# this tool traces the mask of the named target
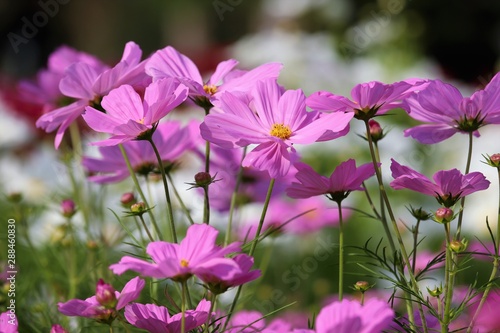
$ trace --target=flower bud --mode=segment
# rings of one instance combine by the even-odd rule
[[[121,203],[123,207],[127,208],[131,208],[129,207],[137,202],[137,201],[133,193],[131,192],[127,192],[121,195],[120,202]]]
[[[366,291],[372,287],[367,281],[359,281],[354,284],[354,289],[361,292],[362,293],[366,292]]]
[[[369,125],[369,133],[373,142],[377,142],[382,139],[385,135],[382,128],[378,122],[372,119],[370,119],[368,123]]]
[[[500,154],[498,153],[492,155],[491,156],[487,155],[485,156],[484,154],[483,156],[486,160],[486,164],[496,168],[500,168]]]
[[[6,198],[8,199],[6,200],[12,203],[17,203],[21,202],[21,201],[23,197],[21,193],[19,192],[11,192],[13,193],[9,193]]]
[[[213,180],[210,174],[206,172],[198,172],[194,177],[196,186],[203,187],[207,186],[212,183]]]
[[[106,283],[101,279],[100,278],[96,286],[96,300],[102,305],[108,308],[114,308],[117,302],[117,298],[116,297],[114,288],[109,284]]]
[[[418,220],[423,221],[427,220],[433,216],[426,211],[421,208],[423,207],[417,208],[413,208],[412,206],[409,210],[412,215],[413,216]]]
[[[438,286],[431,290],[432,289],[427,288],[428,293],[433,297],[437,297],[441,295],[443,292],[442,286]]]
[[[138,202],[136,203],[131,205],[130,207],[130,211],[135,214],[141,214],[145,212],[146,208],[146,206],[144,202]]]
[[[454,252],[456,253],[460,253],[465,251],[468,245],[468,241],[465,239],[460,240],[462,241],[455,240],[451,241],[449,245],[450,249]]]
[[[94,240],[88,240],[86,243],[86,245],[87,249],[92,250],[96,250],[98,247],[98,243]]]
[[[441,223],[447,223],[453,220],[454,216],[454,211],[449,208],[447,208],[443,207],[436,210],[434,217],[435,221]]]
[[[70,199],[66,199],[61,202],[61,211],[63,216],[67,218],[71,218],[76,212],[76,206],[74,201]]]

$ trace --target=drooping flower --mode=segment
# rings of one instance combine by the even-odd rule
[[[58,148],[62,140],[65,131],[84,111],[86,106],[92,105],[100,108],[100,101],[102,97],[108,94],[111,90],[124,84],[128,84],[142,90],[148,82],[147,77],[144,72],[144,61],[141,62],[142,52],[138,45],[133,42],[128,42],[125,47],[122,58],[119,63],[112,68],[104,70],[102,67],[95,67],[85,62],[80,62],[74,63],[67,68],[64,76],[60,82],[59,88],[63,95],[76,100],[72,103],[53,110],[41,116],[36,122],[36,126],[43,129],[47,132],[51,132],[57,129],[55,141],[55,147]]]
[[[110,138],[90,144],[100,146],[108,146],[117,145],[132,140],[143,139],[147,136],[152,135],[161,119],[184,101],[187,97],[187,88],[174,79],[162,79],[151,84],[145,89],[144,99],[129,85],[123,85],[113,90],[106,96],[102,100],[101,106],[106,110],[106,114],[90,106],[86,107],[86,111],[83,117],[89,126],[95,131],[113,134]]]
[[[238,64],[238,61],[231,59],[219,63],[215,71],[209,79],[205,83],[198,69],[191,59],[180,53],[174,47],[168,46],[153,54],[146,65],[146,72],[152,77],[154,81],[164,78],[177,78],[189,88],[189,95],[198,105],[210,107],[224,91],[237,92],[246,92],[250,90],[257,81],[269,78],[277,79],[283,64],[275,63],[270,63],[262,65],[250,71],[236,71],[235,68]]]
[[[67,316],[75,316],[91,318],[101,322],[109,323],[115,319],[117,311],[123,308],[129,303],[138,298],[145,285],[145,281],[137,277],[129,281],[124,287],[121,292],[114,291],[113,287],[100,279],[96,286],[96,295],[84,300],[76,299],[72,299],[64,303],[58,303],[58,308],[61,313]]]
[[[413,93],[404,101],[403,106],[411,117],[426,124],[416,126],[404,131],[405,136],[410,136],[420,142],[426,144],[438,143],[452,136],[456,133],[471,133],[478,137],[480,128],[488,124],[500,124],[500,73],[498,73],[483,90],[479,90],[469,97],[463,97],[459,90],[452,85],[438,80],[431,80],[425,89]]]
[[[15,314],[16,313],[11,313],[10,310],[0,314],[0,332],[3,333],[18,333],[18,320]]]
[[[195,145],[195,141],[192,136],[193,127],[190,123],[185,127],[181,127],[181,123],[174,121],[168,122],[161,122],[153,134],[152,139],[156,146],[165,165],[171,165],[177,161],[184,153]],[[124,158],[118,146],[110,146],[108,147],[99,147],[99,151],[103,157],[99,158],[89,157],[85,156],[82,160],[82,164],[91,175],[88,180],[98,183],[110,183],[122,181],[130,175]],[[130,161],[132,167],[138,174],[146,176],[153,172],[159,172],[157,158],[149,142],[141,141],[129,141],[122,144]]]
[[[167,308],[153,304],[144,304],[134,303],[126,306],[125,309],[125,317],[130,324],[134,326],[145,330],[151,333],[174,333],[181,332],[181,328],[182,312],[171,316]],[[185,332],[188,332],[200,326],[206,322],[208,318],[210,309],[210,302],[202,299],[195,310],[187,310],[185,313]]]
[[[204,274],[211,274],[222,281],[231,280],[241,273],[240,267],[233,259],[223,257],[226,255],[240,250],[239,243],[233,243],[223,248],[216,245],[216,238],[219,232],[214,227],[204,224],[194,224],[189,227],[185,238],[178,244],[174,244],[162,241],[157,241],[149,243],[146,250],[147,254],[153,259],[154,263],[128,256],[123,256],[119,262],[110,266],[110,268],[114,273],[119,275],[128,270],[133,270],[145,276],[157,278],[169,278],[176,281],[185,281],[193,275],[200,276]]]
[[[362,183],[376,173],[373,164],[368,163],[356,168],[356,163],[354,159],[350,159],[338,165],[329,178],[318,174],[309,165],[302,163],[297,163],[296,167],[298,171],[295,177],[299,182],[293,182],[291,186],[286,190],[287,195],[293,198],[306,198],[319,195],[326,195],[330,199],[337,202],[341,201],[348,196],[351,191],[359,190],[363,190]]]
[[[305,102],[305,94],[300,90],[289,90],[284,92],[275,80],[267,79],[257,83],[251,94],[253,99],[251,103],[253,109],[246,103],[230,92],[223,93],[220,99],[220,108],[224,111],[220,113],[213,113],[206,116],[204,122],[200,127],[201,133],[204,139],[225,148],[231,148],[237,146],[243,147],[252,144],[258,145],[246,155],[243,161],[243,166],[252,166],[259,170],[267,170],[272,179],[286,176],[294,162],[290,151],[294,151],[293,144],[308,144],[318,141],[324,141],[347,134],[349,122],[352,118],[353,114],[339,112],[320,116],[320,112],[307,112]]]
[[[355,332],[360,333],[380,333],[385,329],[389,329],[395,315],[388,303],[374,298],[369,298],[363,306],[357,301],[353,301],[345,299],[341,301],[334,302],[322,308],[319,313],[316,319],[316,333],[351,333]]]
[[[448,208],[452,206],[461,198],[471,194],[477,191],[483,190],[488,188],[490,183],[481,172],[473,172],[463,175],[459,170],[455,169],[438,171],[433,175],[433,182],[427,177],[408,167],[399,164],[392,158],[391,168],[393,180],[389,185],[396,190],[403,189],[408,189],[431,196],[435,197],[440,204]]]
[[[422,88],[427,84],[425,80],[411,79],[409,80],[401,81],[390,84],[386,84],[377,81],[373,81],[356,85],[351,91],[351,99],[325,91],[319,91],[310,95],[307,99],[306,104],[314,110],[322,111],[345,112],[354,112],[354,117],[361,120],[367,120],[377,115],[381,115],[395,108],[401,107],[403,98],[413,91]]]

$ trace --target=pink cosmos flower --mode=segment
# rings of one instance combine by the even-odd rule
[[[227,333],[255,333],[259,332],[266,333],[281,333],[292,332],[292,325],[288,322],[279,318],[275,319],[271,321],[267,324],[263,314],[257,311],[240,311],[233,316],[230,321],[227,327]]]
[[[125,311],[125,317],[130,324],[134,326],[145,330],[151,333],[176,333],[181,332],[181,322],[182,314],[180,313],[170,316],[168,309],[165,307],[152,304],[144,304],[134,303],[126,306]],[[202,299],[195,310],[187,310],[185,313],[185,332],[188,332],[202,325],[206,322],[209,315],[210,307],[210,302]]]
[[[64,327],[58,324],[53,324],[51,328],[50,333],[69,333]]]
[[[206,140],[225,148],[231,148],[237,146],[243,147],[252,144],[258,145],[248,153],[243,161],[243,166],[252,166],[259,170],[267,170],[271,178],[277,178],[286,176],[294,162],[289,150],[294,151],[292,145],[297,144],[308,144],[318,141],[329,140],[346,134],[348,130],[348,124],[354,114],[336,112],[322,116],[317,112],[307,112],[305,102],[305,94],[300,90],[289,90],[284,92],[275,80],[267,79],[257,83],[251,93],[253,109],[234,94],[227,92],[220,97],[220,107],[224,113],[213,113],[206,116],[204,122],[200,127],[202,137]]]
[[[235,71],[238,61],[231,59],[219,63],[215,71],[207,82],[203,81],[201,74],[195,64],[186,56],[180,53],[171,46],[167,47],[154,53],[146,65],[146,73],[153,77],[153,81],[160,79],[169,77],[178,79],[189,88],[189,95],[194,101],[203,106],[207,101],[209,107],[224,91],[239,92],[246,92],[252,88],[257,81],[268,78],[277,79],[283,64],[275,63],[270,63],[262,65],[250,71]]]
[[[339,202],[347,197],[351,191],[359,190],[363,190],[362,183],[376,173],[372,163],[368,163],[356,168],[355,159],[350,159],[338,165],[329,178],[320,175],[313,170],[309,165],[302,163],[296,163],[297,171],[296,178],[300,183],[294,182],[286,191],[287,195],[293,198],[306,198],[319,195],[327,195],[328,198],[334,201]]]
[[[60,81],[63,79],[65,71],[70,65],[80,62],[85,63],[94,68],[101,73],[109,68],[95,57],[89,54],[79,51],[67,46],[61,46],[49,55],[47,64],[47,68],[41,70],[37,73],[35,81],[24,80],[20,82],[18,88],[20,97],[30,101],[31,103],[39,105],[44,113],[48,112],[57,108],[60,103],[62,98],[64,97],[59,88]]]
[[[140,139],[145,135],[150,135],[156,128],[159,121],[187,98],[187,88],[173,79],[165,79],[154,82],[146,88],[143,101],[139,94],[129,85],[123,85],[113,90],[106,96],[102,100],[101,106],[106,110],[106,114],[90,106],[86,107],[86,112],[83,117],[89,126],[94,130],[98,132],[111,133],[111,137],[102,141],[91,143],[92,145],[101,146],[108,146],[117,145],[135,139]]]
[[[178,244],[174,244],[161,241],[157,241],[149,243],[146,250],[147,254],[153,259],[154,263],[149,262],[129,256],[122,257],[119,262],[110,266],[110,268],[114,273],[119,275],[128,270],[132,270],[138,272],[143,275],[156,278],[168,278],[178,281],[183,281],[194,275],[201,277],[206,274],[210,274],[222,281],[226,281],[234,278],[241,273],[240,266],[232,259],[223,257],[226,255],[240,250],[239,243],[233,243],[224,248],[219,247],[215,244],[218,231],[214,227],[204,224],[194,224],[189,227],[185,238]]]
[[[410,79],[390,84],[386,84],[377,81],[373,81],[356,85],[351,91],[352,100],[343,96],[337,95],[324,91],[319,91],[310,95],[307,99],[306,105],[314,110],[324,111],[345,112],[354,112],[356,119],[366,120],[378,115],[383,114],[395,108],[401,107],[401,102],[404,97],[414,90],[421,89],[426,85],[426,80]]]
[[[18,333],[18,321],[16,315],[11,313],[10,311],[7,311],[0,314],[0,332],[3,333]]]
[[[420,142],[426,144],[438,143],[452,136],[456,133],[473,133],[477,138],[479,134],[478,129],[488,124],[500,124],[500,72],[495,76],[483,90],[476,91],[471,97],[464,98],[458,89],[451,85],[438,80],[429,81],[427,88],[421,91],[412,93],[404,102],[403,107],[411,117],[426,124],[417,126],[404,131],[405,136],[410,136]]]
[[[408,189],[431,196],[435,197],[439,203],[448,208],[452,206],[461,198],[478,191],[483,190],[488,188],[490,183],[481,172],[474,172],[464,175],[457,169],[439,171],[433,175],[433,182],[425,176],[410,168],[399,164],[393,159],[391,159],[392,163],[391,166],[392,176],[394,179],[389,185],[396,190],[403,189]]]
[[[188,150],[192,148],[195,143],[192,137],[194,123],[182,128],[179,122],[173,121],[171,122],[163,122],[158,125],[157,129],[153,134],[152,138],[160,153],[164,165],[170,165],[176,161]],[[88,179],[97,183],[110,183],[122,181],[130,175],[126,164],[122,154],[118,146],[111,146],[109,147],[99,147],[102,158],[83,157],[82,163],[86,170],[92,174]],[[152,172],[159,172],[158,167],[158,161],[150,143],[143,141],[127,141],[123,145],[132,166],[135,171],[139,174],[147,176]]]
[[[57,129],[55,141],[55,147],[58,148],[62,140],[65,131],[73,121],[75,121],[84,111],[86,106],[91,105],[99,107],[101,98],[109,93],[112,89],[120,86],[123,84],[129,84],[142,90],[148,80],[144,72],[144,62],[140,61],[142,52],[138,45],[132,42],[127,43],[121,60],[117,65],[110,69],[105,70],[101,67],[95,67],[91,64],[84,62],[80,62],[74,63],[66,69],[64,77],[60,82],[59,88],[63,95],[77,100],[70,104],[51,111],[41,116],[36,122],[36,126],[43,129],[47,132],[51,132]]]
[[[498,319],[498,311],[500,304],[500,289],[493,289],[489,294],[485,302],[480,311],[475,324],[473,332],[485,333],[496,332],[500,331],[500,322]],[[471,309],[471,313],[475,313],[475,309],[476,310],[479,303],[479,299],[476,304]]]
[[[106,284],[100,279],[96,286],[96,295],[93,296],[84,300],[76,299],[72,299],[64,303],[58,303],[58,308],[61,313],[67,316],[77,316],[96,319],[96,320],[106,322],[112,321],[115,317],[117,311],[123,308],[129,303],[138,298],[145,285],[145,281],[137,277],[129,281],[124,287],[121,292],[114,291],[110,284]]]
[[[334,302],[322,308],[319,313],[316,319],[316,333],[328,333],[332,332],[339,333],[379,333],[389,328],[395,315],[393,311],[387,302],[372,298],[367,300],[363,306],[357,301],[353,301],[345,299],[341,301]]]

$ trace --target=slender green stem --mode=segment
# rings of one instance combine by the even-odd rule
[[[267,193],[260,219],[259,223],[254,240],[252,242],[251,248],[249,252],[249,256],[253,256],[258,242],[267,211],[272,193],[275,181],[274,177],[270,182]],[[240,285],[237,290],[229,311],[222,331],[226,331],[225,330],[235,309],[238,300],[242,290],[243,285]]]
[[[497,275],[499,267],[500,255],[500,192],[499,195],[499,200],[497,218],[497,222],[496,239],[494,239],[495,249],[495,255],[493,259],[493,267],[486,287],[484,291],[479,304],[475,312],[467,330],[467,333],[470,333],[474,327],[475,323],[480,312],[484,304],[493,285],[493,282]],[[500,168],[497,168],[497,171],[499,183],[499,193],[500,191]]]
[[[421,220],[422,219],[418,218],[414,229],[413,230],[413,247],[412,268],[413,273],[415,274],[416,261],[417,255],[418,241],[418,237],[419,227]]]
[[[205,186],[203,187],[204,193],[204,203],[203,218],[203,222],[208,225],[210,221],[210,213],[209,194],[209,186]]]
[[[361,292],[361,296],[360,303],[362,305],[364,305],[365,296],[365,292]]]
[[[169,188],[166,175],[165,170],[161,156],[152,138],[147,139],[150,143],[155,153],[156,157],[158,161],[159,168],[161,172],[164,188],[167,207],[167,215],[169,224],[171,229],[172,239],[174,243],[177,243],[177,236],[175,228],[175,224],[173,214],[173,210],[169,190]]]
[[[471,161],[472,157],[473,143],[473,134],[471,131],[469,134],[468,151],[467,160],[465,170],[465,174],[468,174],[470,170]],[[458,218],[457,229],[455,235],[455,239],[460,240],[461,231],[463,218],[463,211],[465,202],[465,198],[464,196],[461,200],[460,207],[461,207]]]
[[[113,333],[113,329],[112,325],[109,325],[109,332],[112,333]]]
[[[162,241],[163,237],[159,228],[156,222],[154,215],[151,210],[151,208],[146,197],[143,192],[137,178],[134,170],[133,169],[127,154],[122,144],[118,144],[123,157],[126,163],[128,170],[136,188],[142,200],[145,204],[152,223],[154,227],[156,232],[160,239]]]
[[[149,231],[149,229],[148,229],[143,217],[141,213],[139,216],[139,218],[140,220],[148,236],[148,237],[152,243],[154,240],[154,239]]]
[[[341,200],[336,203],[338,204],[339,218],[339,290],[338,294],[339,298],[339,301],[342,301],[343,297],[343,285],[344,263],[344,247],[343,218],[342,213]]]
[[[167,177],[170,182],[172,186],[173,191],[175,196],[179,202],[181,208],[185,214],[190,223],[190,224],[194,224],[194,222],[188,209],[185,204],[176,188],[176,187],[170,174],[171,173],[166,173]]]
[[[208,333],[208,330],[212,317],[211,313],[212,314],[215,308],[216,298],[217,300],[217,294],[215,294],[211,293],[210,296],[211,305],[210,303],[210,309],[208,313],[207,319],[205,323],[205,327],[203,331],[204,333]]]
[[[181,314],[182,312],[181,321],[181,333],[185,333],[185,326],[186,302],[186,291],[187,287],[186,285],[186,281],[182,281],[184,282],[181,282],[181,286],[182,290],[181,295],[182,300],[181,301]]]
[[[406,267],[410,268],[410,263],[408,253],[406,250],[404,243],[388,198],[382,178],[380,169],[378,166],[371,136],[369,134],[369,125],[366,119],[365,125],[367,136],[370,152],[374,166],[376,176],[379,187],[380,194],[383,198],[385,205],[391,221],[393,229],[396,235],[403,259]],[[408,311],[408,316],[411,328],[415,331],[415,326],[413,318],[413,303],[411,300],[411,295],[406,291],[406,303]],[[408,272],[411,282],[409,287],[413,289],[414,292],[417,296],[421,294],[414,274],[412,270],[408,268]],[[417,302],[423,328],[425,333],[427,333],[427,325],[421,302]],[[396,254],[396,249],[390,233],[387,233],[388,228],[385,228],[392,252]],[[404,277],[404,270],[402,265],[397,265],[400,272]]]
[[[450,230],[449,223],[445,223],[444,227],[446,236],[446,248],[445,271],[445,288],[444,286],[445,294],[443,316],[443,320],[441,324],[441,333],[449,333],[449,324],[451,320],[451,312],[450,314],[453,292],[453,283],[454,281],[453,276],[455,273],[454,256],[451,250],[450,245]]]
[[[236,200],[243,175],[243,169],[244,171],[242,164],[244,158],[245,158],[247,150],[247,147],[244,147],[242,157],[240,163],[236,181],[235,188],[231,196],[231,199],[229,213],[228,223],[226,231],[224,244],[225,246],[229,244],[230,238],[231,237],[233,220],[234,212],[236,205]]]
[[[377,219],[381,220],[381,216],[378,212],[375,206],[367,188],[364,182],[362,183],[365,195],[370,206],[370,207],[377,218]],[[386,233],[387,235],[387,230]]]

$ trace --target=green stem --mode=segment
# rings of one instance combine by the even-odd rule
[[[139,183],[135,173],[129,159],[127,154],[122,144],[118,144],[123,157],[126,163],[128,170],[136,188],[142,200],[145,204],[152,223],[154,227],[156,232],[160,239],[162,241],[163,237],[159,228],[157,224],[153,213],[147,199],[142,190]]]
[[[441,324],[441,333],[449,333],[449,324],[451,320],[450,314],[453,292],[453,286],[455,270],[454,271],[455,266],[453,262],[454,258],[453,252],[451,251],[450,244],[450,231],[449,222],[444,225],[446,237],[446,248],[445,271],[445,288],[444,286],[445,294],[443,316],[443,320]]]
[[[336,203],[338,204],[339,218],[339,290],[338,294],[339,298],[339,301],[342,301],[343,297],[343,285],[344,263],[344,243],[343,222],[341,202],[340,200]]]
[[[225,237],[224,245],[227,246],[229,243],[232,231],[232,228],[234,212],[236,205],[236,200],[243,175],[243,169],[244,171],[242,164],[244,158],[245,158],[247,150],[247,147],[244,147],[242,157],[240,163],[236,181],[235,188],[232,194],[231,198],[228,223],[226,232]]]
[[[211,314],[212,314],[215,308],[216,298],[217,298],[217,294],[210,293],[210,299],[211,303],[209,312],[208,313],[207,319],[205,323],[205,327],[203,331],[204,333],[208,333],[208,329],[212,318]]]
[[[463,212],[465,201],[465,197],[462,197],[460,205],[460,210],[458,218],[457,229],[455,234],[455,238],[456,240],[460,240],[461,231],[463,218]],[[473,143],[473,133],[469,132],[468,152],[466,166],[465,170],[465,174],[468,174],[470,170],[471,161],[472,157]]]
[[[409,287],[413,289],[414,293],[417,295],[421,295],[415,276],[410,268],[410,264],[409,257],[404,244],[390,203],[385,189],[380,170],[378,166],[371,136],[369,134],[369,127],[368,120],[365,120],[365,125],[369,147],[379,188],[380,194],[383,199],[392,224],[393,229],[396,235],[404,262],[404,266],[408,267],[408,272],[411,282]],[[406,292],[406,301],[408,312],[409,310],[408,316],[411,328],[416,331],[413,316],[413,306],[410,293]],[[427,325],[421,302],[417,302],[423,328],[425,333],[427,333]],[[389,227],[385,228],[393,254],[397,252],[391,234],[387,232]],[[404,277],[404,270],[402,265],[397,265],[400,272]],[[386,221],[382,220],[383,224],[387,225]]]
[[[154,240],[154,239],[149,231],[149,229],[148,229],[143,217],[141,213],[139,216],[139,218],[140,220],[148,236],[148,237],[152,243]]]
[[[254,254],[260,235],[265,218],[269,204],[273,188],[274,187],[275,179],[273,178],[270,182],[267,193],[260,219],[259,223],[254,240],[252,242],[251,248],[249,254],[251,257]],[[234,298],[229,311],[222,331],[225,331],[226,327],[230,320],[235,308],[240,295],[242,290],[243,285],[240,285],[237,290],[236,294]]]
[[[181,321],[181,333],[185,333],[185,325],[186,301],[186,281],[182,281],[184,282],[181,282],[181,286],[182,290],[181,295],[182,300],[181,301],[181,310],[182,314]]]
[[[413,245],[412,270],[415,275],[415,270],[417,254],[418,241],[418,237],[419,225],[421,221],[420,217],[419,219],[418,217],[415,228],[413,230],[413,237],[414,237],[413,241]]]
[[[169,224],[171,229],[173,243],[177,243],[177,237],[175,228],[175,224],[173,214],[173,210],[169,190],[169,188],[166,175],[165,170],[162,159],[158,150],[152,138],[148,138],[148,142],[149,141],[155,153],[161,173],[164,187],[165,195],[167,206],[167,215]]]
[[[181,208],[185,214],[189,221],[191,225],[195,223],[194,222],[188,209],[184,203],[180,195],[177,190],[175,185],[169,172],[166,175],[172,186],[173,191],[175,196],[179,202]]]
[[[203,187],[204,193],[204,203],[203,218],[203,222],[208,225],[210,220],[210,214],[209,195],[209,187],[208,185]]]
[[[204,186],[204,205],[203,222],[207,224],[208,225],[209,224],[210,216],[209,195],[208,197],[208,186]],[[205,147],[205,172],[210,175],[210,155],[211,149],[210,142],[206,140]],[[205,115],[209,114],[212,107],[211,105],[209,106],[204,107]]]

